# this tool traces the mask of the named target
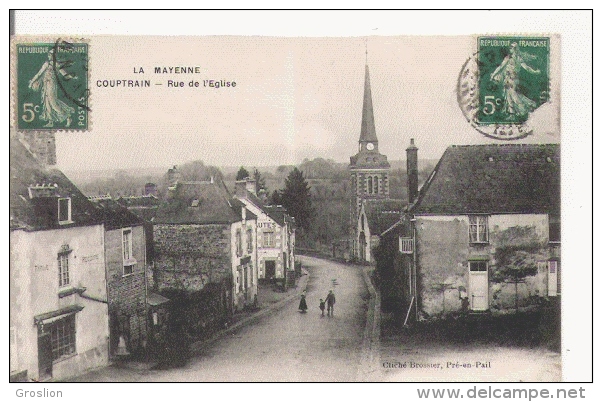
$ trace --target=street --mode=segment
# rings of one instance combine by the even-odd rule
[[[369,294],[361,275],[361,268],[310,257],[301,257],[303,266],[310,274],[307,290],[308,313],[303,314],[297,310],[299,298],[253,323],[208,344],[191,358],[184,367],[164,370],[137,370],[112,366],[90,372],[70,381],[97,382],[139,381],[152,382],[198,382],[297,381],[356,381],[358,366],[360,360]],[[333,317],[322,316],[319,307],[320,298],[324,299],[331,288],[337,297]]]

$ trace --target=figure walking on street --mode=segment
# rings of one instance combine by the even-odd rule
[[[304,292],[301,296],[300,304],[299,305],[298,309],[303,313],[305,313],[307,310],[306,296]]]
[[[327,310],[328,315],[333,316],[333,310],[335,302],[335,296],[332,290],[330,290],[326,298]]]
[[[323,299],[320,299],[320,302],[319,307],[321,311],[321,315],[324,316],[325,307],[325,303]]]

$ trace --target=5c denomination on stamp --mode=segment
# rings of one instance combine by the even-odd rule
[[[89,50],[88,44],[81,41],[59,39],[52,41],[42,41],[36,42],[18,41],[14,49],[16,61],[16,99],[17,105],[15,111],[16,125],[19,130],[87,130],[89,126],[89,92],[88,88]]]

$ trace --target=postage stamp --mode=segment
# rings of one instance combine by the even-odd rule
[[[89,126],[88,77],[89,59],[89,44],[81,41],[57,38],[54,42],[48,41],[17,43],[14,54],[16,58],[16,106],[13,118],[17,120],[15,126],[20,130],[87,130]]]
[[[479,53],[478,57],[479,65],[479,97],[480,107],[478,116],[480,124],[510,123],[524,123],[532,111],[549,100],[549,38],[497,37],[478,37]]]
[[[551,42],[549,37],[503,36],[477,37],[477,50],[465,63],[459,76],[457,90],[459,103],[465,117],[477,131],[489,137],[501,140],[516,140],[534,133],[529,121],[533,112],[552,99],[550,87],[550,54]]]

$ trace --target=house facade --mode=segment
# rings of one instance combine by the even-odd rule
[[[118,352],[140,354],[144,352],[148,343],[149,327],[148,317],[149,313],[147,304],[148,290],[146,278],[146,243],[144,221],[110,198],[106,197],[89,197],[103,217],[105,232],[104,236],[106,272],[106,279],[108,302],[110,341],[109,353],[111,358],[117,357]],[[120,344],[127,349],[118,350]]]
[[[558,144],[535,145],[529,144],[491,145],[453,146],[448,148],[420,191],[410,189],[409,193],[417,195],[401,220],[386,231],[380,253],[379,267],[384,285],[383,297],[396,300],[411,318],[426,318],[464,311],[492,312],[523,308],[537,304],[543,299],[560,295],[560,148]],[[416,179],[409,178],[407,183],[417,183]]]
[[[10,368],[11,380],[35,380],[66,379],[88,369],[108,364],[109,343],[108,305],[105,281],[105,244],[103,219],[94,206],[69,180],[62,172],[39,163],[19,139],[11,136],[10,149],[10,343]]]
[[[286,209],[281,206],[266,206],[257,196],[255,192],[255,181],[247,177],[247,179],[236,182],[236,198],[246,206],[257,218],[257,254],[258,274],[260,279],[271,279],[284,278],[289,271],[294,271],[295,251],[295,231],[294,220],[287,214]]]
[[[206,182],[178,182],[173,185],[168,198],[159,206],[153,222],[154,252],[154,264],[153,273],[154,285],[158,292],[170,299],[174,309],[180,316],[175,323],[196,334],[215,329],[224,324],[234,312],[254,302],[257,291],[257,218],[244,205],[231,197],[222,183]]]

